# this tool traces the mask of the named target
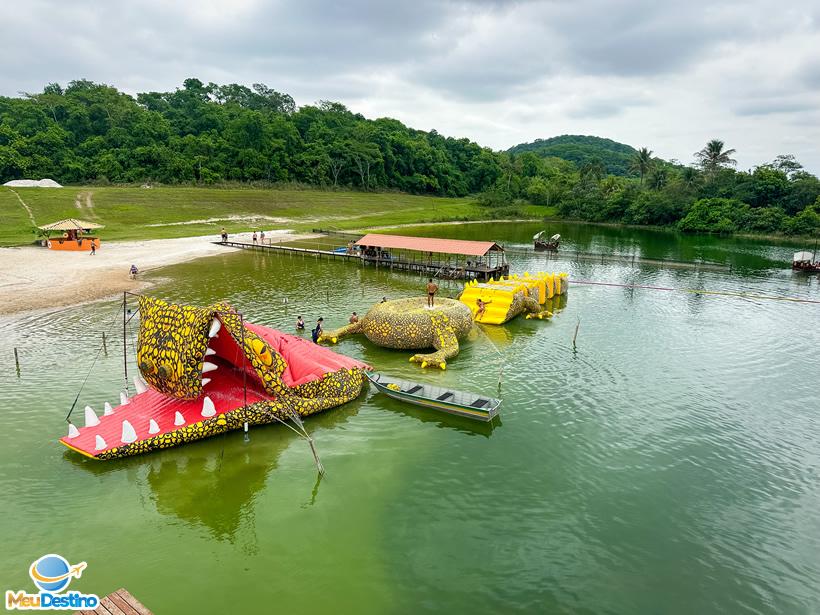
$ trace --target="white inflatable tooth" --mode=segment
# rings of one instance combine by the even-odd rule
[[[85,406],[85,427],[95,426],[99,425],[100,421],[94,411],[90,406]]]
[[[133,380],[137,394],[146,392],[149,388],[147,384],[140,375],[135,375]]]
[[[69,423],[68,432],[67,438],[72,438],[77,437],[80,433],[77,427],[73,424]]]
[[[126,444],[134,443],[137,439],[137,435],[134,428],[128,420],[124,420],[122,424],[122,432],[121,441]]]
[[[216,413],[215,406],[212,400],[207,396],[205,396],[203,402],[203,407],[201,413],[202,417],[213,417]]]
[[[120,394],[120,405],[126,405],[130,403],[130,401],[126,392],[123,390]]]
[[[175,414],[175,420],[174,422],[176,426],[180,426],[185,424],[185,420],[182,414],[178,411]]]
[[[206,386],[212,380],[209,378],[203,378],[202,381],[202,387]]]
[[[209,339],[217,336],[221,328],[221,323],[218,318],[214,318],[211,324],[208,335]]]
[[[159,431],[159,427],[155,420],[150,418],[149,423],[149,432],[147,432],[151,435],[157,434]]]
[[[212,363],[206,361],[206,362],[203,363],[202,374],[217,370],[218,366]]]
[[[210,356],[218,354],[216,352],[216,351],[210,348],[207,348],[205,354],[205,356]]]
[[[109,402],[105,402],[104,407],[104,416],[112,415],[114,412],[112,407],[110,403]]]
[[[107,445],[105,441],[100,435],[96,435],[95,440],[95,450],[103,450],[107,448]]]

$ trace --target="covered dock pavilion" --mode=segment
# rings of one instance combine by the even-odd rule
[[[403,236],[370,233],[355,242],[352,248],[359,251],[363,263],[383,267],[421,273],[435,278],[452,279],[474,279],[484,280],[510,274],[504,248],[495,242]]]
[[[73,218],[69,218],[46,225],[38,227],[46,239],[43,244],[51,250],[74,251],[89,251],[93,243],[95,249],[100,248],[100,240],[98,236],[92,235],[92,231],[104,228],[104,225]],[[56,237],[51,236],[56,233]]]

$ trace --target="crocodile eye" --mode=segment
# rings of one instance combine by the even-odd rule
[[[156,373],[156,367],[150,359],[144,359],[139,363],[139,367],[143,374],[148,374],[150,375]]]
[[[255,339],[251,341],[251,347],[256,355],[264,365],[269,366],[273,364],[273,359],[267,345],[259,339]]]

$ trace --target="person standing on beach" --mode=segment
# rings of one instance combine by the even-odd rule
[[[260,244],[264,244],[265,238],[265,233],[266,232],[262,231],[260,233]]]
[[[426,287],[427,293],[427,303],[429,308],[434,308],[434,297],[438,290],[438,286],[434,283],[432,279],[430,278]]]
[[[96,251],[96,247],[93,238],[91,241],[91,248],[90,255],[95,255]]]
[[[221,238],[223,243],[227,242],[228,239],[228,235],[226,229],[223,227],[221,231]]]
[[[253,244],[257,244],[257,242],[258,240],[256,231],[254,231],[252,237]]]

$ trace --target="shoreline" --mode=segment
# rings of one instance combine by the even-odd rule
[[[124,291],[135,291],[147,288],[152,283],[142,278],[142,274],[175,264],[215,255],[235,252],[240,249],[215,244],[216,235],[183,238],[104,242],[93,257],[87,252],[62,252],[34,246],[0,248],[0,290],[4,299],[0,302],[0,317],[12,316],[52,308],[72,306],[108,298]],[[268,232],[267,236],[274,239],[291,241],[316,237],[313,233],[295,233],[287,229]],[[134,263],[141,272],[135,281],[129,278],[129,269]],[[252,233],[235,233],[230,237],[250,240]]]

